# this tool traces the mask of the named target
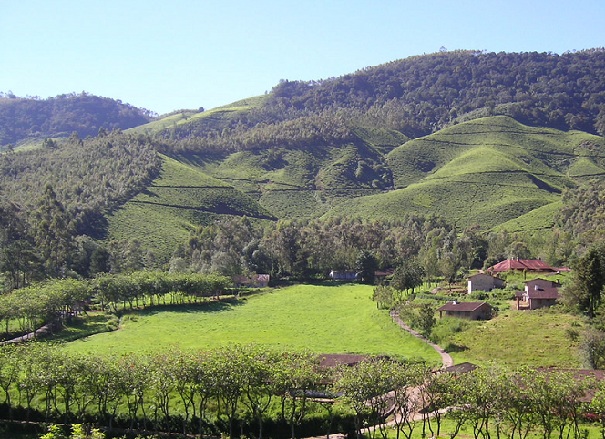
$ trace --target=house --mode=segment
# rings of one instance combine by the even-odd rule
[[[513,259],[507,259],[496,264],[488,268],[486,271],[490,273],[497,273],[513,271],[540,272],[545,272],[555,273],[559,271],[557,268],[553,268],[545,262],[539,259],[535,260]]]
[[[486,302],[463,302],[453,301],[447,303],[438,309],[440,317],[442,319],[444,312],[446,317],[453,317],[464,318],[472,320],[489,320],[493,314],[493,308]]]
[[[562,285],[557,281],[548,280],[539,278],[528,281],[526,281],[524,290],[526,291],[542,289],[549,288],[558,288]]]
[[[555,281],[550,281],[543,279],[535,279],[525,283],[525,287],[524,291],[516,293],[517,307],[518,310],[533,310],[541,308],[548,307],[555,305],[559,297],[559,290],[560,284]]]
[[[337,271],[333,270],[329,273],[329,277],[333,280],[338,281],[356,281],[357,279],[357,272],[353,271]]]
[[[392,277],[394,273],[394,269],[388,269],[384,270],[376,270],[374,273],[375,279],[375,283],[379,284],[383,284],[386,280],[387,278]]]
[[[231,279],[236,287],[261,288],[267,287],[270,281],[270,274],[253,274],[249,276],[235,276]]]
[[[505,281],[497,277],[487,274],[483,273],[479,273],[474,275],[467,278],[467,287],[468,295],[474,291],[490,291],[497,288],[503,288],[505,285]]]

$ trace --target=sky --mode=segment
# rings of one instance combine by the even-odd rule
[[[467,49],[494,52],[564,52],[605,46],[605,0],[296,0],[176,0],[164,1],[138,0],[0,0],[0,91],[21,96],[53,97],[60,94],[85,92],[115,99],[162,114],[185,108],[212,108],[268,92],[281,80],[319,80],[351,73],[363,68],[417,55],[436,52],[443,48],[450,50]]]

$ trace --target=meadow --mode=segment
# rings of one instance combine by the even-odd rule
[[[581,332],[585,325],[579,317],[557,311],[557,310],[522,311],[510,310],[502,312],[493,320],[477,322],[461,321],[457,319],[444,319],[450,321],[437,324],[443,325],[440,343],[452,356],[456,364],[466,361],[485,366],[495,363],[508,366],[512,368],[524,366],[537,367],[581,368],[582,364],[578,340],[573,340],[569,334],[573,332]]]
[[[341,285],[297,285],[252,295],[237,301],[224,301],[178,307],[154,308],[123,314],[118,331],[97,334],[65,345],[65,349],[72,352],[103,354],[107,353],[148,352],[178,347],[184,350],[206,350],[232,344],[257,344],[277,349],[300,351],[307,350],[316,353],[344,353],[383,354],[412,359],[424,359],[432,364],[439,365],[439,355],[425,344],[402,330],[392,322],[387,311],[377,309],[371,298],[373,286],[345,284]]]

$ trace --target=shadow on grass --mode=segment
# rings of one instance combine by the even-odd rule
[[[456,343],[448,343],[444,350],[449,353],[463,352],[468,350],[469,349],[467,346],[455,344]]]
[[[197,303],[175,304],[157,304],[140,309],[126,310],[122,311],[122,315],[135,314],[145,316],[155,315],[162,312],[169,311],[183,313],[215,312],[228,311],[237,306],[245,304],[246,299],[228,298],[229,299],[211,300]]]

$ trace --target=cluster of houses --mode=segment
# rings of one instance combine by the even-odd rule
[[[467,294],[477,291],[487,292],[505,287],[505,281],[497,276],[503,272],[518,271],[536,276],[546,276],[559,273],[569,269],[565,268],[554,268],[541,260],[508,259],[490,267],[486,271],[467,277]],[[556,281],[538,277],[525,282],[524,290],[515,293],[516,305],[516,310],[534,310],[555,305],[559,297],[559,289],[561,285]],[[494,315],[494,309],[486,302],[471,302],[454,300],[447,303],[438,309],[440,317],[455,317],[476,320],[488,320]],[[232,279],[237,287],[260,288],[268,286],[270,279],[269,274],[254,274],[250,276],[237,276]],[[350,282],[358,280],[358,274],[354,271],[331,271],[329,277],[333,280]],[[393,274],[392,270],[383,272],[376,272],[376,279],[383,279]]]
[[[567,268],[553,268],[541,260],[531,260],[509,259],[488,268],[485,272],[476,274],[467,278],[467,290],[469,294],[475,291],[483,291],[487,292],[505,287],[505,281],[498,277],[499,273],[514,271],[523,271],[526,275],[530,273],[536,275],[546,276],[558,273]],[[559,298],[559,290],[561,286],[558,282],[538,277],[525,282],[524,290],[515,293],[516,305],[516,310],[532,310],[549,307],[555,304]],[[474,320],[489,320],[493,314],[493,308],[486,302],[467,302],[451,301],[439,308],[440,318],[446,316],[464,318]]]

